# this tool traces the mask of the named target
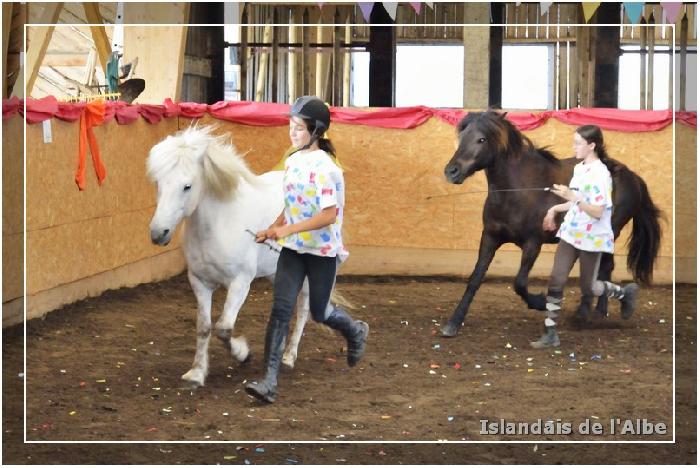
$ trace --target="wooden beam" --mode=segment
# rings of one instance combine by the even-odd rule
[[[640,110],[643,110],[647,109],[647,56],[647,35],[648,33],[646,25],[646,19],[642,16],[639,29],[640,31]]]
[[[279,37],[280,31],[277,25],[278,11],[277,7],[272,6],[272,40],[271,65],[270,70],[272,77],[270,102],[278,102],[278,84],[279,52]]]
[[[647,109],[653,110],[653,95],[654,91],[653,87],[654,81],[654,56],[655,48],[656,30],[653,12],[649,19],[648,23],[650,27],[648,34],[649,47],[648,60],[648,78],[647,101]]]
[[[290,48],[288,54],[288,87],[289,103],[292,104],[299,96],[297,88],[297,84],[299,80],[298,71],[298,64],[299,54]],[[296,43],[299,39],[300,28],[299,23],[300,11],[295,7],[292,12],[291,18],[288,30],[288,39],[290,43]]]
[[[333,86],[332,104],[335,106],[341,105],[343,80],[342,69],[343,62],[340,50],[340,45],[343,32],[340,22],[340,13],[336,9],[335,24],[333,31],[333,69],[330,75]]]
[[[13,14],[13,3],[2,3],[2,26],[3,30],[2,41],[2,69],[4,72],[2,78],[2,95],[3,99],[7,98],[8,87],[7,84],[7,70],[8,72],[7,61],[11,26]]]
[[[26,85],[26,89],[27,95],[31,96],[31,92],[37,77],[42,62],[51,39],[54,29],[54,25],[58,20],[63,4],[63,2],[57,3],[46,3],[44,11],[39,24],[48,24],[52,26],[40,26],[33,28],[36,34],[32,36],[32,43],[28,45],[26,56],[25,64],[28,77]],[[12,94],[17,96],[18,87],[15,86]],[[24,72],[21,67],[20,73]],[[24,90],[20,91],[23,95]]]
[[[248,101],[247,90],[247,78],[248,56],[248,29],[247,25],[248,21],[247,5],[244,5],[242,15],[240,33],[240,47],[239,51],[240,71],[240,82],[239,86],[240,94],[240,101]]]
[[[309,26],[309,14],[308,9],[304,8],[303,16],[302,39],[302,68],[303,72],[302,87],[302,95],[309,95],[311,87],[310,82],[311,69],[310,64],[310,40],[311,26]]]
[[[679,83],[680,87],[679,94],[679,111],[685,111],[686,109],[686,59],[688,39],[688,19],[687,14],[684,14],[681,23],[680,32],[681,30],[680,41],[680,64]]]
[[[107,64],[110,58],[111,52],[111,45],[103,24],[103,20],[99,10],[99,3],[89,2],[84,2],[83,6],[88,23],[91,24],[90,28],[93,40],[98,53],[100,64],[105,75],[106,78],[107,75]]]
[[[261,101],[263,100],[266,81],[267,68],[269,53],[267,52],[261,52],[260,56],[255,95],[255,101]],[[265,43],[269,43],[272,35],[272,25],[268,23],[264,28],[263,41]]]
[[[350,96],[351,68],[351,52],[347,48],[344,52],[343,84],[343,98],[342,105],[346,107],[350,107]],[[351,34],[352,27],[348,24],[346,24],[345,29],[345,42],[350,44],[352,37],[352,32]]]

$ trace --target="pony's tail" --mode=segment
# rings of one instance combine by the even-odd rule
[[[638,176],[640,191],[640,206],[633,218],[632,233],[628,242],[627,268],[633,273],[635,280],[643,285],[651,284],[653,273],[653,269],[660,245],[661,229],[659,221],[661,212],[651,199],[645,182]]]

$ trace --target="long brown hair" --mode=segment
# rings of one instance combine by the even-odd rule
[[[594,151],[598,157],[606,166],[611,174],[618,169],[616,161],[612,160],[608,154],[605,144],[602,130],[597,125],[584,125],[576,128],[576,133],[580,135],[588,144],[594,143],[595,145]]]

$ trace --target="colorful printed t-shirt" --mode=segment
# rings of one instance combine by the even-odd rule
[[[300,151],[293,154],[286,160],[283,184],[285,203],[284,215],[287,224],[293,224],[309,219],[331,205],[336,207],[336,220],[334,224],[315,230],[296,233],[277,241],[281,246],[304,253],[327,257],[337,257],[343,262],[349,255],[343,244],[341,232],[343,219],[344,201],[344,179],[342,171],[332,160],[328,154],[321,150],[306,152]]]
[[[556,235],[578,249],[586,251],[614,253],[614,237],[611,225],[612,203],[612,178],[607,168],[603,162],[598,160],[588,164],[580,163],[575,166],[573,175],[569,187],[578,189],[578,193],[583,196],[582,201],[588,204],[605,207],[600,219],[593,218],[583,211],[578,204],[573,205],[567,212],[558,232]]]

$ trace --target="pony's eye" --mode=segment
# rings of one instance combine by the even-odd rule
[[[476,141],[480,144],[485,142],[486,140],[486,139],[482,137],[483,138],[480,138]]]
[[[191,184],[187,184],[186,186],[185,184],[183,191],[188,191],[190,190],[192,186]]]

